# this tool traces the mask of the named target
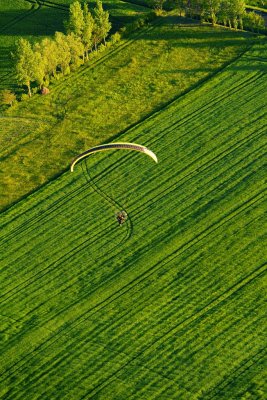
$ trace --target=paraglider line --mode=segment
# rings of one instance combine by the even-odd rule
[[[108,204],[112,206],[113,209],[117,210],[121,210],[123,207],[111,197],[100,188],[93,179],[89,171],[88,165],[87,164],[87,160],[85,160],[85,167],[86,171],[84,170],[83,163],[82,164],[82,168],[85,178],[87,182],[92,188],[94,191],[98,193],[101,197],[105,199]],[[119,246],[122,242],[124,242],[130,238],[132,234],[133,229],[133,225],[130,217],[127,212],[128,217],[126,222],[126,226],[127,230],[126,229],[126,234],[120,242],[115,247]]]

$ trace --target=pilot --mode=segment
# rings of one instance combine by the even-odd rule
[[[116,217],[119,224],[120,225],[121,225],[126,221],[127,217],[127,213],[124,211],[120,211],[122,212],[117,213]]]

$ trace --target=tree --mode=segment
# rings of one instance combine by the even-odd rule
[[[88,52],[92,49],[93,43],[92,38],[94,27],[94,19],[88,8],[87,2],[86,4],[85,2],[83,11],[84,17],[84,24],[82,32],[82,44],[83,42],[86,58],[88,61]]]
[[[262,29],[264,29],[265,23],[264,19],[261,15],[257,14],[254,12],[247,12],[244,18],[244,23],[247,28],[252,30],[254,33],[254,31],[258,32]]]
[[[57,48],[57,65],[60,69],[64,76],[66,74],[69,72],[69,67],[71,60],[71,54],[69,44],[67,40],[66,39],[66,35],[65,35],[61,32],[56,32],[55,35],[55,41]]]
[[[215,25],[217,21],[218,13],[220,9],[220,6],[221,0],[204,0],[203,5],[203,9],[204,15],[206,15],[211,21],[213,26],[214,25]]]
[[[218,13],[218,17],[220,21],[221,22],[222,22],[224,26],[228,26],[227,25],[229,21],[229,26],[231,25],[230,20],[230,0],[222,0],[220,4],[220,7]]]
[[[81,5],[79,1],[76,1],[70,5],[70,10],[69,19],[65,24],[67,29],[67,33],[69,34],[73,32],[76,36],[81,37],[83,28],[84,26],[84,16],[83,11]]]
[[[153,6],[155,10],[162,11],[163,9],[163,4],[167,1],[165,0],[153,0],[152,3]]]
[[[233,25],[236,30],[238,27],[239,26],[242,30],[243,28],[243,20],[242,18],[245,13],[245,1],[243,0],[231,0],[229,3],[229,16],[232,20]]]
[[[41,57],[41,62],[43,65],[44,73],[44,77],[43,79],[48,85],[50,76],[55,76],[58,63],[58,48],[55,40],[54,39],[44,38],[41,42],[40,44],[36,44],[34,47],[35,51],[40,53]]]
[[[185,13],[187,1],[185,0],[175,0],[175,7],[179,12],[179,13],[181,17],[183,13]]]
[[[14,93],[7,89],[5,89],[0,92],[0,100],[1,104],[9,105],[12,106],[14,101],[16,100],[16,95]]]
[[[26,39],[20,38],[17,44],[16,55],[17,60],[16,67],[16,75],[19,82],[23,85],[27,85],[28,93],[29,97],[31,97],[31,82],[35,81],[40,76],[39,71],[39,67],[38,62],[40,61],[38,56],[37,59],[30,43]]]
[[[82,59],[84,55],[84,47],[80,38],[76,36],[72,33],[64,37],[68,45],[70,52],[70,65],[71,65],[74,70],[82,64]]]
[[[95,28],[93,32],[93,40],[96,48],[97,43],[101,42],[103,39],[105,44],[106,44],[106,38],[111,28],[111,24],[109,20],[109,15],[108,11],[104,11],[103,9],[102,2],[101,0],[97,0],[96,5],[94,9],[94,14]]]

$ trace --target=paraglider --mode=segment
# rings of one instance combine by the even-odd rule
[[[124,150],[134,150],[145,154],[152,158],[156,163],[158,162],[157,157],[153,152],[146,147],[138,144],[132,143],[124,143],[121,142],[117,143],[113,143],[100,145],[93,147],[86,151],[75,157],[70,167],[72,173],[76,164],[81,160],[95,153],[110,150],[117,150],[115,149]],[[122,226],[128,218],[127,212],[123,210],[115,213],[116,219],[120,226]],[[109,196],[102,191],[92,180],[92,184],[95,186],[95,190],[99,193],[108,201],[114,206],[116,202]],[[90,177],[88,169],[87,173]]]
[[[158,162],[157,157],[153,152],[144,146],[138,144],[130,143],[112,143],[110,144],[105,144],[93,147],[77,156],[72,162],[71,165],[71,173],[72,171],[73,173],[75,164],[80,161],[80,160],[97,152],[99,152],[109,150],[120,149],[129,150],[133,150],[138,151],[144,153],[152,158],[156,163]]]

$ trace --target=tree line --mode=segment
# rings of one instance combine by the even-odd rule
[[[45,38],[41,41],[32,45],[28,40],[22,38],[18,41],[14,55],[17,80],[22,85],[27,87],[28,96],[32,96],[32,85],[34,84],[47,91],[51,79],[55,79],[68,74],[89,59],[89,54],[105,46],[107,37],[111,29],[111,24],[109,20],[109,13],[103,9],[102,0],[96,0],[96,6],[90,11],[87,3],[82,4],[76,0],[70,7],[68,20],[64,22],[67,34],[56,32],[53,38]],[[259,15],[253,12],[246,13],[244,0],[168,0],[168,8],[176,9],[182,15],[210,22],[214,25],[218,23],[236,29],[248,29],[258,32],[264,28],[264,19]],[[12,105],[17,98],[11,91],[5,90],[0,93],[0,103]],[[158,11],[163,9],[166,0],[149,0],[151,5]],[[111,43],[120,39],[120,33],[115,33],[111,39]],[[140,20],[134,25],[133,29],[146,22]],[[146,18],[151,19],[151,15]],[[35,87],[35,91],[39,90]]]
[[[95,8],[90,12],[87,2],[82,5],[78,0],[70,5],[69,18],[65,21],[66,33],[56,32],[53,38],[44,38],[41,42],[32,44],[24,38],[20,38],[17,44],[14,56],[16,60],[16,74],[18,81],[21,85],[26,85],[28,91],[28,95],[32,96],[32,84],[37,83],[40,88],[49,85],[50,80],[58,75],[67,75],[85,62],[89,57],[89,53],[97,49],[101,44],[105,45],[107,36],[111,28],[111,24],[109,20],[109,13],[103,9],[102,0],[97,0]]]
[[[248,29],[254,32],[259,32],[264,29],[265,26],[263,17],[254,12],[246,12],[245,0],[172,0],[172,8],[177,8],[180,14],[193,18],[197,18],[203,21],[211,22],[213,26],[218,23],[235,29]],[[155,0],[156,4],[163,6],[165,0]]]

